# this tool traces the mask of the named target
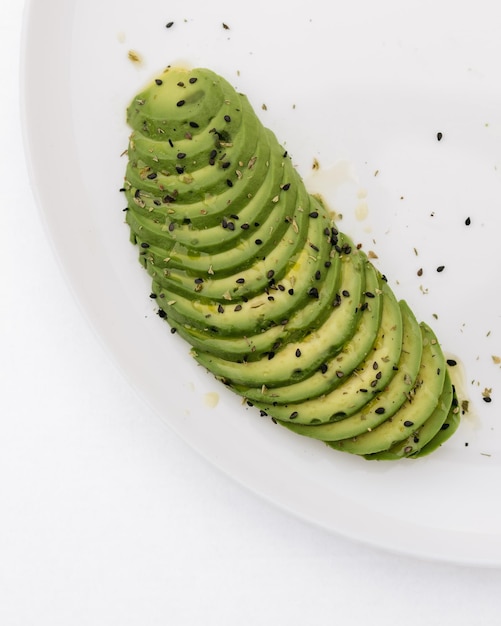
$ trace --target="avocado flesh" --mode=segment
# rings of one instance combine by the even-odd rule
[[[414,430],[405,438],[387,450],[377,453],[366,455],[366,458],[372,460],[393,460],[406,456],[415,456],[438,434],[450,413],[454,408],[453,402],[454,398],[454,390],[449,375],[446,373],[443,389],[438,402],[431,415],[421,427]]]
[[[312,425],[305,425],[292,422],[283,422],[284,426],[297,433],[324,441],[335,441],[357,436],[371,430],[395,414],[405,401],[411,392],[417,380],[421,362],[422,348],[422,337],[420,328],[414,316],[406,303],[401,301],[399,304],[402,317],[402,346],[399,360],[396,366],[392,366],[393,376],[378,391],[372,387],[379,386],[380,380],[374,377],[370,385],[370,393],[368,388],[356,384],[354,397],[368,393],[366,403],[356,412],[333,421]],[[336,418],[334,411],[338,411],[337,402],[330,409],[326,406],[326,411]],[[386,408],[385,413],[377,412],[383,400]],[[326,395],[323,399],[327,405],[332,396]],[[353,378],[349,378],[348,384],[353,386]],[[359,401],[364,402],[365,397]]]
[[[362,252],[337,227],[320,198],[308,194],[292,162],[271,131],[264,128],[244,95],[237,93],[229,83],[209,70],[168,68],[132,100],[126,114],[131,129],[124,189],[128,207],[126,218],[132,241],[140,247],[139,259],[152,278],[152,297],[156,298],[160,315],[192,345],[194,358],[227,386],[290,430],[326,442],[330,447],[370,459],[385,460],[424,456],[441,445],[458,427],[457,399],[446,370],[445,360],[435,336],[425,324],[419,325],[404,301],[399,303],[387,283]]]
[[[300,423],[305,419],[308,423],[319,418],[315,414],[314,403],[305,401],[320,396],[317,404],[324,406],[326,394],[344,383],[351,374],[360,364],[374,345],[379,331],[382,311],[382,299],[380,295],[380,283],[378,273],[370,263],[364,262],[364,282],[351,263],[343,263],[344,270],[351,270],[350,275],[344,277],[343,285],[345,292],[353,294],[354,298],[342,298],[339,305],[316,332],[312,333],[299,344],[289,346],[294,353],[286,356],[304,371],[311,371],[310,375],[299,382],[288,381],[284,386],[277,387],[272,385],[255,387],[235,387],[238,392],[254,402],[260,409],[268,411],[272,406],[275,419],[285,419],[290,413],[294,413],[294,420]],[[308,366],[310,360],[319,354],[323,355],[322,367],[313,371]],[[353,302],[362,304],[354,304],[360,311],[353,315]],[[374,295],[374,299],[364,295],[364,290]],[[294,406],[295,401],[303,405],[299,414],[299,406]],[[325,350],[318,347],[325,346]]]
[[[432,415],[438,404],[442,395],[447,374],[445,358],[433,332],[427,325],[422,324],[421,329],[423,337],[423,351],[418,378],[412,392],[400,408],[397,413],[369,432],[353,438],[327,443],[331,447],[356,454],[366,455],[387,450],[405,439],[416,430],[423,426]],[[386,410],[385,402],[387,398],[381,397],[380,408]]]
[[[238,385],[245,386],[274,387],[292,381],[303,380],[333,355],[338,353],[355,332],[356,325],[361,313],[361,301],[365,284],[364,255],[358,252],[351,254],[349,262],[352,266],[350,291],[346,290],[348,294],[318,329],[312,331],[299,342],[290,342],[274,354],[272,358],[266,357],[258,362],[228,363],[208,353],[196,351],[196,359],[218,376],[223,377],[227,384],[233,385],[243,395],[250,397],[246,388],[242,389]],[[298,348],[301,352],[301,358],[295,356]]]
[[[372,334],[371,330],[374,326],[374,320],[363,320],[365,326],[369,327],[369,342],[357,347],[355,351],[348,350],[357,336],[365,334],[360,329],[339,355],[335,357],[325,373],[317,372],[309,379],[291,387],[300,387],[305,400],[274,406],[271,402],[275,396],[274,389],[269,390],[270,404],[255,403],[262,409],[273,411],[273,416],[282,421],[296,424],[311,425],[328,424],[339,421],[343,421],[366,404],[375,393],[384,389],[395,373],[395,367],[398,362],[402,347],[402,324],[399,306],[390,289],[383,284],[382,295],[378,298],[383,302],[382,313],[375,318],[380,322],[375,325],[376,334]],[[283,388],[281,399],[287,396],[287,388]],[[290,390],[289,396],[300,395],[294,390]],[[324,391],[323,382],[327,382],[327,391]],[[321,387],[314,393],[315,386]],[[318,383],[314,378],[321,379]]]

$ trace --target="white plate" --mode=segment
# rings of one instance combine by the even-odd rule
[[[501,508],[497,487],[501,483],[500,366],[491,357],[501,355],[501,306],[498,285],[498,240],[501,223],[501,89],[498,68],[501,46],[492,2],[458,3],[451,12],[449,2],[356,1],[351,3],[190,1],[175,4],[159,1],[43,0],[29,3],[25,22],[23,88],[26,137],[33,185],[70,285],[89,319],[132,384],[168,425],[223,471],[273,503],[324,528],[400,553],[464,564],[501,565]],[[124,109],[137,90],[168,64],[181,63],[215,69],[248,95],[265,124],[274,130],[313,189],[321,188],[334,209],[344,214],[339,226],[379,257],[375,261],[399,296],[409,300],[418,318],[432,323],[446,351],[460,357],[464,379],[460,389],[470,397],[470,409],[453,439],[433,455],[420,461],[370,463],[289,433],[246,408],[192,361],[186,345],[155,315],[146,273],[140,268],[123,219],[122,185],[128,131],[124,121]],[[318,176],[311,176],[313,159],[321,164]],[[492,389],[492,403],[482,400],[484,389]],[[130,50],[140,56],[140,63],[130,61]]]

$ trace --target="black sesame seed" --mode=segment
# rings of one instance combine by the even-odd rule
[[[471,220],[469,216],[467,219],[466,217],[465,224],[467,226],[469,226],[471,224]]]
[[[324,267],[327,268],[331,267],[332,264],[331,261],[327,261],[324,263]]]
[[[166,312],[162,309],[159,309],[157,313],[159,317],[164,318],[168,317],[167,316]]]
[[[437,140],[440,141],[441,141],[441,140],[443,136],[442,132],[438,132],[437,135]]]
[[[172,27],[174,24],[174,23],[172,20],[170,23],[169,21],[166,25],[166,29],[167,27],[168,29]]]
[[[169,232],[170,232],[174,231],[175,227],[175,223],[173,222],[171,222],[168,227]]]
[[[236,278],[236,283],[240,284],[244,284],[245,283],[245,279],[243,278],[238,278],[237,280]]]
[[[157,294],[153,293],[151,293],[149,297],[152,299],[156,299],[157,298]]]
[[[298,359],[301,355],[301,351],[298,347],[298,349],[296,349],[295,354],[295,355]]]
[[[414,424],[415,423],[409,420],[405,420],[407,421],[404,421],[403,425],[406,427],[412,427]]]
[[[368,298],[375,298],[375,297],[374,293],[373,293],[369,291],[366,291],[364,295]]]
[[[184,105],[185,104],[185,100],[181,100],[176,103],[177,108],[178,107],[180,107]]]
[[[246,230],[250,228],[248,227],[250,227],[248,223],[245,223],[241,225],[241,229]]]
[[[225,121],[227,122],[231,122],[231,117],[229,115],[225,115],[224,118]]]
[[[228,222],[228,230],[233,231],[235,230],[235,226],[233,222]]]
[[[269,270],[267,273],[267,278],[269,279],[273,278],[274,274],[274,270]]]
[[[233,182],[229,179],[227,179],[226,182],[227,186],[231,188],[232,186],[233,188]]]
[[[309,296],[313,298],[319,298],[319,293],[317,288],[313,287],[308,291],[308,296]]]
[[[321,278],[321,274],[320,270],[317,270],[315,274],[315,278],[316,280],[320,280]]]
[[[309,213],[309,217],[312,218],[318,218],[319,213],[317,211],[313,211]]]
[[[193,121],[190,121],[189,124],[190,127],[193,128],[199,128],[199,124]],[[191,83],[191,80],[190,81]]]
[[[341,303],[341,296],[338,294],[337,293],[332,303],[332,305],[334,308],[340,305]]]
[[[450,424],[449,423],[445,423],[441,426],[441,430],[447,430],[449,428]]]
[[[326,373],[328,369],[328,365],[325,363],[323,363],[320,368],[321,373],[324,374]]]
[[[209,156],[211,159],[215,159],[217,155],[217,150],[213,149],[209,155]]]
[[[184,167],[180,166],[176,166],[176,170],[178,174],[183,174],[185,170]]]
[[[375,413],[378,414],[384,414],[385,412],[385,408],[383,407],[377,407],[379,408],[375,409]]]
[[[159,86],[163,84],[163,81],[160,79],[155,79],[156,86],[157,85]]]
[[[350,296],[350,292],[348,290],[344,290],[343,289],[342,294],[344,297],[348,297]]]
[[[447,364],[452,367],[457,365],[457,361],[453,359],[447,359]]]
[[[242,305],[239,304],[235,306],[234,311],[237,312],[241,311],[242,309]]]
[[[441,271],[442,273],[445,268],[445,266],[441,265],[442,266],[438,266],[436,271],[440,273]]]
[[[379,366],[377,362],[375,361],[372,366],[374,370],[377,370]]]
[[[492,399],[490,396],[484,396],[483,398],[484,402],[489,403],[493,400]]]
[[[256,239],[255,242],[256,245],[261,245],[263,243],[261,239]]]
[[[189,79],[189,83],[192,84],[196,83],[198,79],[197,77],[192,77]]]
[[[178,160],[179,159],[183,159],[186,158],[186,153],[182,152],[179,152],[177,155]]]
[[[382,376],[382,372],[380,370],[376,375],[376,379],[379,380],[380,380]]]
[[[295,289],[291,288],[288,290],[288,294],[292,296],[293,294],[294,296],[294,290]]]
[[[205,281],[202,279],[204,278],[198,277],[194,279],[194,283],[197,284],[201,284]]]
[[[282,186],[282,190],[286,191],[290,189],[290,183],[287,183]]]
[[[295,411],[290,414],[289,419],[291,419],[292,420],[297,418],[298,417],[298,413],[299,412]]]
[[[270,351],[267,356],[269,361],[270,360],[273,359],[275,355],[275,352],[271,351]]]
[[[352,249],[351,245],[345,244],[342,249],[343,253],[347,255],[351,253]]]
[[[142,242],[141,245],[142,248],[148,248],[150,247],[148,243],[144,242]]]
[[[218,313],[224,313],[224,308],[220,303],[218,306]]]

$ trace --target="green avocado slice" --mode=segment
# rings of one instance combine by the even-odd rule
[[[428,455],[440,447],[455,433],[459,426],[460,422],[460,412],[458,398],[454,388],[452,403],[448,415],[438,431],[429,442],[413,454],[409,455],[409,458],[420,458]]]
[[[443,389],[446,375],[446,362],[439,344],[432,330],[426,324],[422,323],[423,347],[422,359],[417,381],[412,393],[395,415],[387,419],[376,428],[357,437],[327,443],[330,447],[356,454],[366,455],[386,450],[408,437],[410,433],[421,427],[430,416],[435,409]],[[382,395],[380,407],[384,416],[386,410],[386,398]]]
[[[295,309],[287,319],[287,323],[273,326],[256,334],[249,334],[241,336],[222,336],[184,324],[175,325],[176,330],[197,350],[206,351],[221,358],[232,361],[255,361],[260,359],[271,351],[276,351],[282,346],[293,341],[298,341],[306,334],[319,327],[328,316],[334,302],[337,307],[341,301],[338,297],[342,267],[348,265],[343,262],[343,256],[335,255],[326,262],[329,266],[329,280],[325,281],[322,288],[319,292],[318,298],[311,298],[301,307]],[[270,284],[269,293],[275,293],[279,290],[276,284]],[[340,238],[343,244],[347,243],[346,239]]]
[[[343,267],[347,270],[342,290],[347,294],[357,294],[353,302],[360,302],[360,311],[357,317],[353,316],[346,301],[341,300],[336,314],[332,313],[317,331],[308,335],[295,345],[291,345],[298,366],[305,367],[304,360],[315,354],[322,354],[324,359],[320,369],[315,369],[308,378],[270,389],[264,386],[251,388],[236,387],[237,392],[277,419],[288,419],[290,413],[294,414],[294,420],[306,419],[308,424],[313,420],[317,421],[319,411],[323,415],[327,409],[326,394],[332,395],[334,389],[343,386],[352,373],[363,361],[373,347],[379,332],[383,307],[382,286],[377,272],[371,264],[365,261],[365,283],[360,283],[360,274],[352,264],[344,263]],[[320,351],[310,346],[312,338],[321,345],[325,344],[326,348]],[[315,403],[311,398],[319,398]]]
[[[441,429],[447,418],[451,410],[454,396],[454,390],[448,372],[446,372],[444,387],[435,408],[430,416],[423,425],[412,432],[404,439],[385,451],[367,455],[366,458],[370,460],[395,460],[407,456],[414,456],[430,442],[437,434]]]
[[[160,271],[155,275],[153,291],[168,305],[165,311],[168,317],[176,323],[188,324],[200,329],[211,328],[214,332],[230,336],[255,334],[276,324],[286,324],[293,311],[303,305],[310,299],[317,299],[319,286],[326,281],[331,271],[331,267],[326,268],[325,263],[329,261],[332,247],[329,239],[325,234],[325,227],[331,222],[325,215],[318,218],[309,218],[309,228],[307,241],[302,249],[289,260],[286,272],[272,293],[266,291],[245,301],[232,298],[231,294],[222,293],[218,300],[211,300],[203,297],[203,291],[190,297],[175,292],[169,285],[164,283]],[[200,353],[201,361],[211,358]]]
[[[325,441],[334,441],[354,437],[370,431],[395,414],[409,396],[416,382],[421,363],[422,347],[422,335],[417,321],[406,303],[401,300],[400,305],[402,320],[402,345],[397,366],[392,366],[394,374],[390,381],[375,394],[370,395],[367,402],[355,413],[337,420],[313,425],[295,423],[290,421],[280,423],[296,433]],[[386,412],[377,411],[384,400],[386,408]],[[331,415],[335,415],[338,406],[330,409]]]
[[[365,255],[354,249],[346,258],[346,263],[351,263],[353,272],[349,273],[353,280],[351,287],[341,304],[337,306],[320,327],[301,339],[298,343],[289,343],[277,352],[259,361],[239,363],[227,362],[206,352],[197,352],[195,358],[217,376],[224,378],[227,384],[234,385],[242,393],[241,387],[245,388],[265,385],[269,388],[305,379],[342,348],[345,342],[353,335],[361,312],[360,308],[365,281]],[[297,350],[301,351],[300,362],[296,356]],[[319,291],[315,285],[315,295]]]
[[[303,392],[304,400],[283,405],[258,405],[282,422],[293,423],[289,429],[294,430],[296,425],[308,425],[312,428],[316,425],[342,421],[366,405],[375,394],[383,389],[395,375],[395,371],[402,349],[402,323],[400,309],[391,289],[383,282],[380,298],[382,305],[382,315],[377,314],[381,321],[375,324],[373,319],[363,317],[361,322],[367,326],[368,342],[357,346],[353,351],[349,349],[359,335],[363,337],[364,333],[360,328],[352,339],[338,356],[333,359],[333,367],[328,369],[326,373],[340,366],[347,375],[340,377],[331,375],[328,390],[322,395],[310,392],[313,399],[308,399],[308,391]],[[315,389],[314,382],[309,380],[311,389]],[[274,390],[270,390],[270,397],[274,395]]]

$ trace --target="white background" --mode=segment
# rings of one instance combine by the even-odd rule
[[[23,7],[19,0],[0,4],[0,66],[1,70],[0,189],[2,220],[0,323],[0,625],[69,625],[271,625],[391,623],[477,625],[499,624],[501,571],[424,562],[386,553],[332,535],[293,518],[251,494],[200,458],[153,414],[126,384],[75,304],[50,247],[27,180],[18,110],[19,47]]]

